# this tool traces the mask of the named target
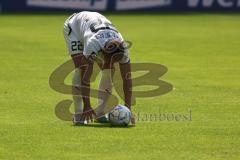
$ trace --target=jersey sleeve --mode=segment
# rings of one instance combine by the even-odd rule
[[[101,50],[101,48],[97,41],[93,36],[92,38],[91,38],[87,40],[87,39],[86,37],[84,44],[85,42],[83,53],[84,56],[88,58],[90,55],[94,54],[98,54]]]

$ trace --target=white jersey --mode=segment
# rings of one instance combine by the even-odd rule
[[[105,47],[106,43],[110,41],[111,40],[117,40],[124,41],[123,37],[121,35],[108,19],[102,15],[96,12],[91,12],[83,11],[85,12],[76,13],[69,17],[66,21],[64,25],[64,34],[66,42],[68,46],[69,52],[71,55],[80,53],[87,57],[91,55],[92,54],[97,54]],[[127,63],[129,60],[128,51],[126,50],[124,54],[125,55],[121,61],[119,62],[122,63]]]

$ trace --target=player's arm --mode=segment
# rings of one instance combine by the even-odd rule
[[[123,82],[123,87],[125,102],[125,106],[127,106],[131,111],[131,106],[132,90],[132,86],[131,69],[131,65],[132,64],[128,63],[123,64],[119,63],[121,75]],[[134,114],[131,118],[131,122],[134,126],[135,124],[135,119]]]
[[[94,119],[93,114],[96,118],[96,115],[91,106],[90,99],[90,80],[93,70],[93,63],[89,63],[89,62],[84,55],[82,61],[83,65],[81,67],[81,80],[82,92],[82,96],[84,107],[83,113],[81,117],[81,120],[85,120],[89,121],[90,120],[92,121]]]
[[[85,57],[83,57],[82,62],[83,65],[81,67],[81,80],[82,92],[82,96],[84,107],[85,108],[91,108],[90,97],[90,80],[92,73],[93,69],[93,65],[92,63],[88,63]]]
[[[119,63],[121,75],[123,82],[123,87],[125,102],[125,106],[127,106],[131,111],[131,106],[132,90],[132,85],[131,70],[131,65],[132,64],[128,63],[123,64]]]
[[[81,93],[83,101],[84,106],[84,110],[82,116],[81,115],[81,120],[91,120],[93,119],[92,115],[95,114],[92,109],[91,107],[90,98],[90,79],[92,74],[93,68],[93,64],[88,62],[84,55],[73,55],[72,58],[74,62],[76,68],[80,68],[81,70]]]

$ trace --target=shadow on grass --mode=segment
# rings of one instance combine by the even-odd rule
[[[95,123],[91,123],[93,124],[88,124],[84,125],[74,126],[75,127],[85,127],[100,128],[125,128],[123,129],[127,128],[131,128],[136,127],[134,125],[122,126],[112,126],[112,125],[107,123],[103,124]]]

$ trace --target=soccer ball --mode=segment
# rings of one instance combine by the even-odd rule
[[[108,114],[110,124],[114,126],[127,126],[129,123],[131,119],[132,114],[131,113],[131,112],[127,107],[122,105],[119,105],[115,107],[109,114],[109,116]]]

